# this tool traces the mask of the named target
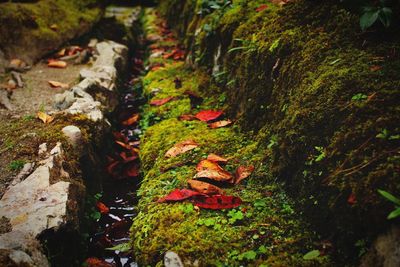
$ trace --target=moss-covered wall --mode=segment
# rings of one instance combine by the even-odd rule
[[[177,31],[190,52],[187,61],[190,65],[205,65],[227,95],[231,114],[238,118],[243,129],[254,131],[253,137],[266,156],[264,160],[268,167],[269,177],[285,183],[286,189],[294,198],[323,236],[333,241],[339,253],[352,257],[360,251],[359,243],[368,243],[379,233],[385,231],[390,223],[386,218],[394,206],[377,194],[378,188],[400,195],[399,171],[400,167],[399,112],[400,83],[399,26],[385,31],[377,26],[363,34],[359,28],[357,16],[328,1],[296,1],[280,7],[268,2],[267,8],[261,11],[255,10],[266,1],[233,0],[233,4],[208,14],[204,7],[207,1],[188,0],[184,1],[166,0],[161,2],[159,9]]]
[[[94,23],[100,19],[101,9],[94,4],[98,1],[90,0],[83,1],[49,0],[43,0],[35,3],[0,3],[0,49],[8,59],[15,58],[19,58],[31,63],[37,60],[44,55],[51,52],[56,49],[63,43],[69,40],[80,36],[88,31]]]

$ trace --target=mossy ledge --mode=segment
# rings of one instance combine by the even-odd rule
[[[147,105],[143,107],[141,126],[145,132],[141,140],[141,150],[140,155],[144,177],[138,192],[140,199],[138,206],[138,214],[131,226],[133,251],[138,264],[145,266],[162,266],[165,252],[174,251],[180,256],[186,266],[316,266],[329,266],[330,260],[328,254],[312,261],[303,259],[303,255],[312,250],[321,248],[322,244],[318,236],[310,230],[308,225],[296,209],[291,198],[287,196],[278,183],[272,184],[264,183],[269,173],[262,162],[268,155],[258,148],[258,142],[253,140],[236,125],[230,127],[211,129],[202,121],[184,121],[177,119],[181,114],[193,114],[202,109],[227,109],[224,93],[211,81],[211,77],[202,69],[194,70],[186,67],[183,63],[151,56],[149,62],[164,62],[165,66],[157,70],[151,70],[143,79],[143,93],[149,99],[160,99],[173,96],[173,100],[159,107]],[[215,153],[230,159],[225,169],[233,171],[240,165],[247,166],[253,163],[257,166],[256,170],[248,180],[239,185],[224,189],[227,195],[239,196],[244,202],[241,206],[233,210],[212,211],[203,209],[196,209],[190,202],[176,203],[157,203],[157,199],[167,194],[176,188],[187,188],[187,180],[192,178],[196,171],[196,164],[210,153]],[[199,144],[198,148],[173,158],[164,157],[167,150],[177,143],[191,138]],[[147,10],[144,19],[146,35],[158,34],[157,27],[163,23],[153,10]],[[189,97],[184,93],[187,89],[204,97],[203,104],[191,109]],[[177,78],[182,81],[182,87],[176,88],[174,82]]]
[[[376,26],[365,34],[359,29],[358,16],[337,5],[337,1],[294,1],[281,7],[269,2],[268,8],[258,12],[255,10],[266,1],[236,0],[230,5],[210,12],[205,9],[207,2],[191,0],[182,1],[168,0],[160,3],[159,10],[179,35],[189,51],[186,62],[192,66],[204,66],[207,72],[212,74],[220,89],[227,97],[230,114],[238,119],[238,126],[245,130],[254,131],[252,138],[258,142],[257,151],[266,155],[262,161],[268,174],[259,179],[266,183],[276,182],[283,183],[286,190],[322,237],[331,241],[339,258],[346,263],[356,264],[378,234],[385,233],[391,225],[396,225],[398,220],[387,221],[387,214],[393,210],[393,205],[378,194],[376,189],[382,189],[400,196],[399,169],[400,165],[399,148],[399,112],[400,60],[399,55],[391,52],[400,48],[398,23],[386,31]]]

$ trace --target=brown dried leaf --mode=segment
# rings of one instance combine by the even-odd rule
[[[201,160],[196,167],[196,170],[199,172],[205,170],[210,170],[223,171],[222,167],[219,166],[216,162],[208,160]]]
[[[208,170],[203,170],[198,172],[193,178],[206,178],[217,181],[231,182],[232,184],[233,180],[233,175],[228,172],[224,170],[216,170],[206,169]]]
[[[232,121],[230,120],[224,120],[215,122],[209,124],[209,127],[212,129],[228,126],[228,125],[232,124]]]
[[[176,144],[166,152],[165,156],[171,158],[171,157],[175,157],[188,151],[198,147],[199,146],[195,141],[191,140],[187,140]]]
[[[209,154],[207,157],[207,160],[215,162],[221,162],[225,163],[229,160],[225,158],[224,158],[212,153],[213,154]]]
[[[122,125],[127,126],[133,125],[135,123],[139,120],[139,114],[133,114],[131,117],[126,120],[121,122]]]
[[[40,112],[37,113],[37,117],[41,120],[46,124],[52,122],[54,119],[55,118],[51,116],[46,114],[46,113],[40,111]]]
[[[51,87],[55,88],[59,88],[60,87],[64,89],[65,89],[69,88],[69,84],[59,82],[55,81],[48,81],[48,83],[49,83]]]
[[[203,182],[196,180],[188,180],[188,183],[192,189],[196,191],[201,193],[210,195],[217,194],[224,194],[223,190],[220,188],[211,184],[204,182]]]
[[[237,184],[244,179],[251,175],[254,170],[254,166],[252,165],[248,166],[239,166],[237,170],[236,169],[235,178],[235,184]]]
[[[48,67],[57,68],[66,68],[67,66],[67,62],[64,61],[53,60],[49,61],[48,66]]]

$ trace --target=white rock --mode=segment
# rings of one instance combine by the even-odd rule
[[[38,155],[41,156],[42,156],[46,155],[47,151],[47,143],[42,143],[44,144],[39,145]]]
[[[65,126],[62,130],[62,131],[67,138],[68,138],[68,140],[72,146],[77,147],[81,145],[82,145],[83,141],[82,140],[82,135],[81,130],[77,127],[73,125],[68,125],[70,126]]]
[[[184,267],[183,263],[178,254],[172,251],[167,251],[165,254],[164,259],[164,263],[165,267]]]

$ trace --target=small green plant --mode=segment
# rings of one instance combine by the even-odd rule
[[[316,146],[315,148],[319,153],[320,154],[316,156],[315,161],[315,162],[319,162],[323,160],[326,156],[326,154],[323,147]]]
[[[131,243],[127,242],[128,243],[122,243],[113,247],[109,248],[106,248],[106,250],[118,251],[121,252],[121,253],[130,251],[132,247],[131,248]]]
[[[320,251],[318,250],[314,250],[310,251],[303,256],[303,259],[306,260],[312,260],[318,258],[320,255]]]
[[[194,212],[194,207],[192,203],[186,203],[188,204],[184,204],[179,207],[181,211],[182,210],[185,214],[190,214]]]
[[[236,222],[244,219],[244,215],[242,211],[234,209],[233,209],[229,211],[227,215],[228,215],[229,219],[230,220],[228,220],[230,224],[232,224],[236,223]]]
[[[400,138],[400,134],[391,135],[387,129],[382,129],[382,131],[376,135],[376,138],[382,139],[393,140],[399,140]]]
[[[231,1],[227,0],[202,0],[201,3],[200,9],[198,13],[200,15],[204,16],[213,12],[216,10],[221,10],[231,5]]]
[[[353,96],[352,96],[351,100],[354,101],[362,101],[367,99],[368,97],[368,96],[362,93],[358,93],[356,94]]]
[[[253,35],[251,40],[245,40],[236,38],[236,39],[233,40],[240,43],[240,45],[236,47],[234,47],[228,50],[228,53],[232,53],[232,52],[244,50],[245,52],[243,53],[249,53],[253,52],[257,50],[257,46],[256,44],[257,42],[256,37],[257,36]]]
[[[382,25],[386,28],[390,26],[392,20],[393,12],[389,5],[391,1],[385,0],[382,0],[378,1],[373,1],[376,3],[371,3],[368,5],[363,7],[362,10],[362,14],[360,18],[360,25],[362,30],[364,31],[368,28],[375,24],[378,21],[380,21]]]
[[[12,161],[9,165],[9,169],[12,171],[17,171],[22,169],[26,162],[27,161],[21,160],[16,160]]]
[[[400,216],[400,199],[394,196],[388,192],[380,189],[378,189],[378,193],[385,198],[395,204],[395,209],[388,215],[387,219],[392,219],[396,218]]]
[[[278,145],[278,136],[276,135],[272,135],[270,138],[269,143],[267,147],[269,149],[270,149],[275,146]]]

